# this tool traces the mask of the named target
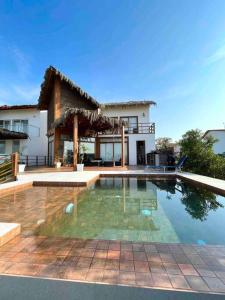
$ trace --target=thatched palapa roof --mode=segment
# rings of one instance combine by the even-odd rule
[[[63,127],[72,127],[73,125],[73,119],[76,114],[78,117],[78,125],[79,135],[84,136],[94,136],[92,135],[98,132],[104,132],[108,130],[115,130],[115,131],[119,128],[124,124],[122,121],[116,120],[112,118],[107,117],[101,114],[96,110],[95,111],[91,110],[87,110],[78,108],[71,108],[67,107],[61,117],[54,122],[52,126],[52,129],[62,126]]]
[[[12,105],[10,106],[6,105],[0,106],[0,110],[15,110],[30,109],[38,109],[38,106],[36,105],[29,104],[27,105]]]
[[[103,109],[108,107],[125,106],[132,106],[149,105],[156,105],[156,102],[155,102],[151,100],[134,100],[130,101],[114,102],[109,103],[105,103],[101,104],[101,108],[103,108]]]
[[[94,98],[89,95],[78,86],[72,81],[62,73],[52,66],[50,66],[45,70],[44,80],[41,86],[40,97],[39,95],[38,105],[40,109],[47,109],[48,103],[50,97],[49,96],[50,88],[54,82],[54,80],[57,76],[59,78],[61,82],[65,83],[71,90],[76,92],[93,106],[93,108],[97,108],[96,109],[100,107],[100,105]]]
[[[0,128],[0,139],[27,139],[28,137],[29,136],[25,133],[20,132],[12,131],[2,128]]]

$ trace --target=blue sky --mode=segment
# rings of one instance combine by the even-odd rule
[[[49,65],[53,65],[64,73],[100,102],[142,99],[150,99],[157,102],[157,107],[152,109],[152,121],[156,122],[157,136],[168,136],[178,140],[185,131],[194,128],[198,128],[204,131],[211,128],[222,128],[225,121],[225,0],[189,0],[183,1],[161,0],[100,0],[67,1],[63,0],[34,1],[30,0],[0,0],[0,104],[15,104],[36,103],[39,93],[44,71]]]

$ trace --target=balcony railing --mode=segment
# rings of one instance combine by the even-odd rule
[[[129,126],[128,126],[124,128],[125,134],[155,134],[155,123],[139,123],[131,124],[130,122]],[[101,134],[104,135],[109,135],[116,134],[120,134],[119,130],[109,130]]]
[[[28,134],[29,137],[39,137],[40,135],[40,128],[32,125],[23,125],[25,124],[19,125],[10,125],[6,124],[8,125],[0,125],[0,128],[6,129],[12,131],[24,133]]]

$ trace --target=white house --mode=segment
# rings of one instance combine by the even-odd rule
[[[8,106],[0,106],[0,155],[7,155],[17,151],[22,156],[48,156],[48,142],[46,134],[47,130],[47,115],[46,111],[40,111],[36,105],[22,105]]]
[[[122,102],[106,103],[101,106],[101,113],[109,117],[120,119],[126,122],[127,126],[125,129],[125,159],[127,164],[132,165],[146,164],[147,153],[155,150],[155,123],[152,123],[150,116],[151,106],[156,104],[152,101],[130,101],[128,102]],[[100,157],[105,161],[119,160],[121,156],[120,135],[115,133],[108,133],[100,136]]]
[[[217,154],[224,154],[225,152],[225,129],[213,129],[205,132],[204,137],[211,136],[217,140],[213,147],[214,153]]]

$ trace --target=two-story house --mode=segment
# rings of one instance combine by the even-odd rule
[[[129,101],[127,102],[122,102],[106,103],[101,106],[101,110],[103,114],[109,117],[124,121],[126,123],[125,130],[125,158],[126,164],[131,165],[142,165],[146,163],[146,157],[147,153],[155,150],[155,124],[151,122],[150,114],[151,106],[156,104],[152,101]],[[108,161],[112,160],[119,161],[121,156],[120,137],[115,133],[113,134],[109,132],[100,136],[100,157],[104,160]]]
[[[46,130],[47,132],[47,115],[46,111],[40,111],[36,105],[22,105],[8,106],[0,106],[0,155],[8,155],[12,153],[17,152],[22,156],[47,156],[48,152],[47,143]]]

